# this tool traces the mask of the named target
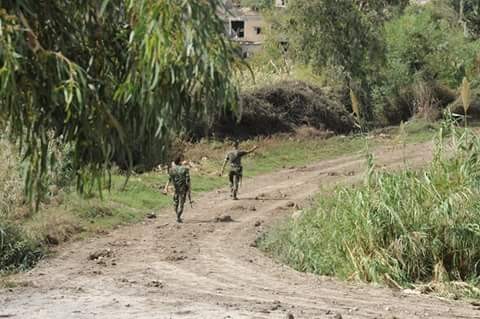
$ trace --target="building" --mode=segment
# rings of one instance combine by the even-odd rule
[[[234,41],[238,42],[242,50],[242,57],[248,57],[261,50],[264,40],[264,32],[265,22],[260,12],[254,8],[241,6],[238,2],[230,0],[225,0],[225,6],[226,10],[223,14],[226,24],[226,29],[228,34]],[[281,8],[286,6],[288,0],[275,0],[275,6]]]

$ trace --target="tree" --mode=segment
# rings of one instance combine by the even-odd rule
[[[363,100],[368,99],[369,90],[368,85],[370,76],[375,73],[383,58],[383,44],[380,34],[381,25],[387,18],[392,8],[404,8],[409,1],[401,0],[387,1],[379,0],[373,1],[357,0],[353,1],[323,0],[291,0],[288,5],[287,13],[288,17],[288,24],[283,27],[283,31],[287,34],[291,52],[295,59],[311,64],[318,69],[323,69],[327,67],[333,67],[339,70],[347,84],[355,90],[362,91]],[[370,115],[369,110],[362,110],[362,114]]]
[[[477,39],[480,35],[480,0],[448,0],[449,4],[453,7],[458,14],[459,22],[463,25],[466,36],[471,35]]]
[[[77,188],[82,191],[88,180],[90,186],[94,179],[101,185],[101,178],[108,169],[114,159],[132,164],[132,151],[147,152],[156,139],[163,141],[168,133],[185,129],[190,121],[212,115],[234,104],[236,93],[232,78],[236,63],[234,46],[224,37],[224,24],[217,14],[223,0],[194,1],[156,0],[137,1],[133,0],[55,0],[49,1],[27,0],[1,0],[0,5],[0,129],[8,127],[12,139],[20,144],[28,167],[26,171],[26,189],[29,196],[41,187],[41,180],[54,158],[48,148],[48,140],[52,137],[72,146],[73,166],[77,176]]]

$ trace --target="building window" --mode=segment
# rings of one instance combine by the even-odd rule
[[[280,41],[279,43],[280,47],[285,54],[287,52],[289,47],[289,43],[286,41]]]
[[[262,28],[260,27],[254,27],[254,30],[257,35],[260,35],[262,32]]]
[[[238,38],[244,38],[245,34],[245,22],[241,20],[234,20],[232,21],[231,22],[231,28],[233,37]]]

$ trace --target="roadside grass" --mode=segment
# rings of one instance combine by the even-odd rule
[[[160,170],[131,176],[124,190],[125,177],[118,174],[112,175],[112,186],[110,191],[104,190],[102,198],[97,194],[81,195],[67,189],[59,190],[37,213],[29,212],[25,207],[9,208],[8,213],[1,213],[0,215],[20,229],[22,234],[28,241],[38,244],[44,252],[51,251],[51,248],[66,241],[86,238],[106,233],[120,226],[144,221],[149,212],[171,214],[167,209],[172,203],[171,195],[165,196],[161,192],[167,180],[166,171]],[[317,161],[335,158],[344,155],[361,154],[364,144],[361,136],[336,136],[325,138],[309,131],[309,134],[279,135],[266,138],[259,138],[243,142],[241,147],[247,149],[257,144],[260,150],[244,159],[245,177],[251,177],[286,168],[304,166]],[[187,146],[185,156],[191,168],[193,199],[201,193],[228,186],[227,176],[218,177],[225,154],[232,147],[227,143],[216,141],[205,141]],[[390,128],[388,134],[381,135],[374,132],[371,136],[371,144],[379,146],[392,143],[398,133],[398,128]],[[422,128],[413,133],[412,141],[423,140],[423,135],[432,137],[430,130],[426,134]],[[174,215],[171,211],[172,221]]]
[[[434,161],[427,168],[420,170],[405,169],[397,172],[375,172],[362,184],[338,188],[325,194],[318,195],[315,203],[298,218],[288,220],[276,226],[259,241],[259,246],[270,255],[300,271],[337,277],[341,279],[376,283],[399,288],[418,288],[423,292],[431,292],[454,298],[465,297],[480,298],[480,273],[478,266],[480,259],[480,203],[480,137],[472,132],[450,126],[442,126],[442,133],[453,132],[447,143],[444,142],[445,134],[436,140],[437,148]],[[425,139],[423,128],[410,139],[416,141]]]
[[[327,139],[307,138],[300,138],[293,136],[279,136],[271,138],[244,142],[241,147],[243,149],[248,149],[255,145],[259,146],[258,151],[254,154],[250,155],[243,160],[244,170],[244,176],[250,177],[294,166],[301,166],[318,161],[357,153],[363,149],[362,139],[358,136],[335,136]],[[187,151],[187,158],[189,154],[195,154],[195,158],[205,158],[201,162],[201,166],[200,170],[204,172],[214,180],[218,179],[213,175],[220,170],[225,155],[231,148],[229,144],[224,144],[219,148],[216,142],[205,142],[193,146],[194,149]],[[374,140],[377,145],[385,143],[381,138]]]

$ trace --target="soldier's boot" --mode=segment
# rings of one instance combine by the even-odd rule
[[[177,223],[182,223],[183,221],[181,217],[183,212],[179,210],[178,209],[176,215],[177,219]]]

